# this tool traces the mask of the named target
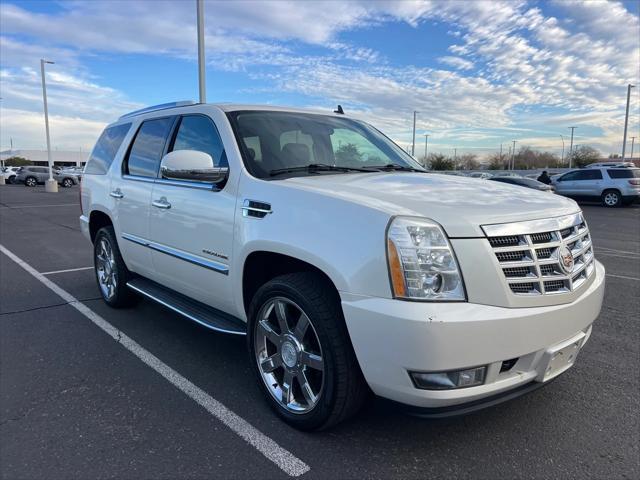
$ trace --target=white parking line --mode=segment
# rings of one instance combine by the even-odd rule
[[[603,250],[603,251],[616,253],[623,254],[628,254],[638,256],[640,256],[640,252],[636,252],[626,251],[619,250],[605,247],[596,247],[596,251]]]
[[[633,277],[620,275],[610,274],[607,273],[606,276],[611,277],[630,280],[640,281],[640,278]]]
[[[41,272],[42,275],[51,275],[55,274],[73,272],[78,271],[89,270],[95,268],[92,266],[88,266],[90,267],[81,267],[77,268],[60,270],[45,272]]]
[[[63,289],[37,271],[27,263],[0,244],[0,252],[3,253],[86,317],[97,326],[181,391],[197,403],[276,465],[287,474],[294,477],[299,476],[309,471],[310,467],[287,450],[281,447],[273,440],[262,433],[245,420],[174,370],[121,331],[119,330]]]
[[[603,251],[596,251],[598,257],[599,256],[604,256],[620,258],[624,258],[628,260],[640,260],[640,256],[630,255],[625,255]]]
[[[8,206],[0,206],[0,209],[10,209],[33,208],[56,207],[74,206],[78,206],[81,204],[77,203],[72,203],[68,204],[54,204],[34,205],[30,205]]]

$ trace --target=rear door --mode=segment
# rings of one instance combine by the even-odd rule
[[[49,170],[48,167],[34,167],[34,171],[35,175],[37,178],[38,182],[44,183],[49,177],[48,172],[49,174]]]
[[[236,197],[235,186],[228,183],[222,186],[188,181],[175,181],[159,178],[153,188],[149,228],[150,237],[155,245],[152,254],[155,280],[181,293],[222,310],[233,311],[229,267],[232,251],[234,216]],[[213,119],[203,114],[188,114],[180,117],[176,125],[174,138],[167,151],[188,150],[201,151],[210,155],[213,161],[212,167],[228,167],[225,149]]]
[[[153,184],[157,176],[160,161],[166,149],[168,139],[176,116],[168,116],[146,120],[141,123],[123,160],[121,174],[115,174],[112,178],[110,195],[114,203],[113,209],[120,249],[129,268],[139,274],[150,277],[153,273],[153,268],[150,249],[146,246],[149,241],[149,214]]]

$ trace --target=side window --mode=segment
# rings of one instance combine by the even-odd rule
[[[592,169],[587,169],[576,172],[577,174],[574,180],[597,180],[602,179],[602,174],[600,170]]]
[[[209,154],[213,160],[213,166],[218,167],[228,167],[228,163],[223,144],[215,126],[210,118],[200,115],[183,116],[182,118],[171,151],[184,150],[191,150],[200,151]]]
[[[149,120],[143,122],[134,140],[130,151],[125,169],[125,172],[131,175],[150,177],[156,177],[161,158],[163,153],[165,144],[175,117],[166,117],[157,119]]]
[[[559,178],[559,181],[569,181],[582,180],[581,175],[584,171],[573,171],[566,174],[565,174]]]
[[[108,128],[103,131],[91,153],[84,172],[86,174],[106,174],[116,154],[131,126],[131,122],[126,124],[118,125]]]
[[[615,179],[634,178],[634,175],[636,178],[640,177],[639,173],[640,170],[626,169],[608,169],[607,172],[611,179]]]

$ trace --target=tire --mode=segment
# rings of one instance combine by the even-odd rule
[[[121,308],[133,305],[138,299],[137,295],[130,289],[126,285],[127,281],[133,277],[132,273],[128,270],[121,256],[113,227],[109,226],[100,229],[97,233],[94,242],[94,269],[99,290],[104,301],[110,306],[114,308]]]
[[[24,185],[28,187],[33,187],[37,186],[37,179],[34,177],[30,176],[26,178],[25,177]]]
[[[620,192],[616,190],[605,190],[601,196],[602,203],[605,207],[612,208],[619,207],[622,203],[622,198]]]
[[[62,186],[65,188],[69,188],[73,186],[74,184],[73,180],[69,178],[64,178],[62,181]]]
[[[337,292],[321,275],[310,271],[279,276],[264,284],[254,296],[249,307],[248,346],[250,361],[261,390],[270,406],[285,422],[298,429],[308,431],[326,429],[352,416],[360,409],[370,392],[359,367],[347,330]],[[282,311],[287,319],[285,333],[280,322]],[[306,324],[306,330],[299,327]]]
[[[15,175],[8,177],[8,182],[9,184],[13,184],[15,181]]]

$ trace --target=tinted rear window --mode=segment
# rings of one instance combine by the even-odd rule
[[[103,131],[94,148],[86,165],[84,173],[89,174],[106,174],[132,123],[128,123],[107,128]]]
[[[640,178],[640,169],[608,169],[607,172],[610,178],[616,179]]]
[[[134,140],[127,162],[126,173],[133,175],[149,177],[156,177],[158,169],[167,138],[174,121],[174,117],[164,117],[143,122]]]

